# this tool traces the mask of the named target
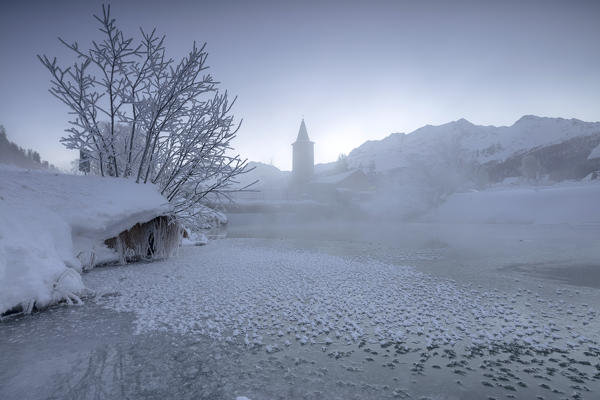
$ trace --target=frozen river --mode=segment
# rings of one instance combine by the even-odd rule
[[[97,293],[81,307],[56,307],[42,313],[2,321],[0,330],[0,399],[190,398],[233,399],[240,395],[253,399],[305,398],[310,399],[415,398],[450,399],[522,398],[527,399],[597,398],[600,391],[600,276],[600,226],[468,225],[357,223],[320,224],[269,217],[233,215],[227,239],[211,241],[206,247],[184,247],[179,256],[166,262],[98,268],[83,276],[86,285]]]

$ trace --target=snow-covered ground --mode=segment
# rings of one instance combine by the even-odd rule
[[[168,203],[152,185],[138,185],[123,179],[77,176],[21,169],[0,165],[0,314],[20,304],[26,312],[34,306],[40,308],[64,299],[78,301],[77,294],[85,290],[79,273],[89,260],[92,250],[98,258],[103,256],[103,240],[114,236],[140,222],[145,222],[155,217],[169,212]]]
[[[31,316],[12,317],[0,324],[0,398],[188,398],[233,399],[244,396],[252,399],[317,398],[361,399],[410,398],[594,398],[600,390],[600,324],[598,314],[600,279],[600,224],[596,210],[599,184],[566,183],[547,187],[509,187],[453,195],[426,222],[404,223],[380,220],[328,221],[276,215],[230,215],[229,239],[210,241],[205,247],[183,247],[179,255],[166,261],[97,268],[79,276],[78,249],[121,231],[136,222],[169,210],[153,188],[111,179],[76,177],[6,169],[0,171],[0,200],[3,222],[0,226],[0,299],[8,304],[34,298],[44,305],[87,287],[95,294],[80,307],[59,306]]]
[[[535,351],[567,351],[571,348],[593,343],[581,335],[590,331],[584,326],[596,317],[596,312],[585,306],[583,325],[576,323],[569,332],[563,326],[552,330],[553,321],[563,319],[572,308],[565,304],[563,316],[550,301],[547,316],[536,318],[538,296],[528,290],[509,294],[496,291],[482,291],[471,285],[436,278],[406,266],[383,263],[369,257],[355,258],[338,257],[299,249],[289,250],[258,246],[252,242],[227,240],[214,242],[202,249],[187,249],[183,256],[168,262],[98,270],[86,276],[86,283],[100,295],[101,303],[119,311],[132,311],[139,317],[136,321],[138,332],[161,330],[204,335],[220,341],[233,341],[248,345],[266,345],[266,351],[284,349],[291,339],[306,344],[358,343],[365,340],[375,343],[392,344],[411,342],[426,347],[453,346],[460,342],[465,346],[514,346],[531,348]]]
[[[235,398],[242,395],[252,399],[297,398],[468,398],[507,397],[548,399],[570,397],[593,398],[599,386],[598,290],[571,286],[504,267],[519,261],[552,259],[569,248],[560,246],[560,240],[579,241],[579,249],[593,251],[593,236],[599,232],[588,227],[575,231],[559,226],[537,230],[538,225],[472,227],[457,240],[450,225],[418,224],[387,232],[384,239],[357,233],[366,226],[355,225],[354,239],[334,233],[328,239],[318,235],[327,229],[307,227],[295,240],[285,226],[277,239],[228,239],[210,242],[206,247],[186,247],[178,257],[165,262],[98,268],[84,275],[84,283],[98,293],[96,299],[77,309],[59,308],[39,316],[8,321],[2,328],[8,341],[2,350],[33,341],[33,350],[20,350],[4,362],[27,366],[28,371],[0,373],[8,398],[15,398],[45,384],[57,393],[92,399],[96,393],[117,397],[161,396],[175,398]],[[37,347],[46,348],[49,334],[54,345],[66,350],[70,361],[50,375]],[[63,326],[75,326],[79,331],[67,345],[53,338],[65,334]],[[39,341],[26,336],[44,327],[44,323],[52,326]],[[244,229],[237,229],[232,219],[231,234],[244,236]],[[414,236],[424,235],[420,243],[407,241]],[[468,254],[469,236],[476,250]],[[339,228],[342,234],[352,230],[349,225]],[[482,249],[485,242],[498,248]],[[479,253],[488,253],[485,263]],[[86,316],[85,309],[98,317]],[[31,376],[39,377],[33,386]]]
[[[589,182],[567,182],[546,186],[519,186],[513,187],[507,186],[494,188],[482,191],[475,191],[453,194],[437,208],[432,210],[425,218],[427,220],[448,223],[516,223],[559,224],[563,223],[576,224],[600,224],[600,181],[596,180]]]

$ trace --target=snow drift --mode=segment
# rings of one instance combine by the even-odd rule
[[[105,239],[114,237],[138,223],[142,223],[170,213],[168,202],[161,196],[153,185],[139,185],[124,179],[75,176],[0,166],[0,315],[12,309],[19,308],[26,312],[64,300],[68,302],[79,301],[78,295],[85,289],[80,276],[83,261],[91,254],[100,254],[107,250],[103,243]]]

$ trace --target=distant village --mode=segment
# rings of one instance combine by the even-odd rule
[[[259,180],[253,190],[235,195],[235,199],[243,204],[247,202],[286,202],[311,201],[328,204],[343,204],[366,198],[374,189],[374,166],[354,168],[349,167],[345,155],[340,155],[337,161],[332,163],[315,165],[314,160],[314,154],[315,142],[310,140],[305,121],[302,119],[296,139],[292,144],[292,173],[280,171],[272,166],[259,163],[251,163],[256,170],[249,173],[250,177],[246,178],[248,182],[255,177]],[[269,174],[268,168],[273,168],[273,174]]]

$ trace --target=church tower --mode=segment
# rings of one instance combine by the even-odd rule
[[[292,143],[293,149],[293,163],[292,172],[293,182],[301,184],[306,183],[312,179],[314,170],[314,142],[310,141],[304,120],[302,119],[296,142]]]

